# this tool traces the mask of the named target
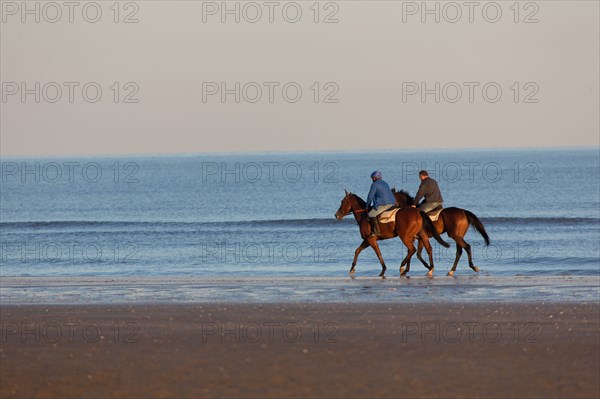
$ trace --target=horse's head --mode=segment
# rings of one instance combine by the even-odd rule
[[[345,195],[343,199],[342,198],[340,206],[339,208],[335,214],[336,219],[341,221],[343,218],[352,212],[351,195],[353,195],[345,190]]]

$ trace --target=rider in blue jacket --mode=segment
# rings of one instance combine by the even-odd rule
[[[371,235],[379,235],[380,233],[377,220],[377,216],[395,205],[395,197],[388,184],[382,180],[382,174],[378,171],[374,171],[371,176],[373,182],[367,197],[366,210],[370,219],[373,228]],[[373,207],[370,208],[371,203],[373,203]]]

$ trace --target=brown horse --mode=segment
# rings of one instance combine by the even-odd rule
[[[464,209],[453,207],[449,207],[442,210],[437,220],[433,222],[435,229],[438,234],[443,234],[445,231],[456,243],[456,257],[452,268],[447,275],[452,276],[456,270],[457,265],[462,254],[463,248],[466,250],[470,268],[476,272],[480,270],[474,265],[472,257],[471,246],[463,239],[471,224],[480,233],[484,240],[486,246],[490,246],[490,239],[483,224],[476,215],[469,211]],[[396,200],[396,205],[402,207],[409,207],[414,204],[414,198],[407,192],[403,190],[396,192],[393,189]],[[427,267],[429,267],[421,255],[424,244],[419,241],[417,254],[417,258]],[[405,273],[409,272],[409,265],[407,265]]]
[[[409,268],[411,258],[416,251],[414,244],[415,237],[419,235],[419,243],[425,247],[429,256],[431,266],[424,264],[429,271],[427,275],[431,277],[434,270],[432,251],[429,241],[431,235],[442,245],[449,248],[449,244],[442,240],[429,217],[423,212],[411,207],[402,208],[395,214],[395,222],[385,223],[380,223],[380,234],[371,236],[371,226],[365,213],[366,203],[358,196],[346,191],[339,208],[335,215],[336,219],[341,220],[346,216],[353,213],[363,240],[355,252],[350,274],[354,274],[358,256],[362,250],[369,246],[373,248],[382,266],[382,270],[379,276],[383,278],[387,268],[381,254],[377,241],[392,238],[398,236],[407,248],[408,253],[401,263],[401,273],[405,264]]]

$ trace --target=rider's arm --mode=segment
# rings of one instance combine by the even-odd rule
[[[413,204],[416,205],[418,205],[421,198],[424,196],[425,192],[425,186],[424,182],[425,181],[421,182],[419,189],[415,197],[414,198]]]
[[[374,182],[371,186],[369,193],[367,197],[366,206],[366,208],[369,208],[374,198],[376,191],[376,186]]]

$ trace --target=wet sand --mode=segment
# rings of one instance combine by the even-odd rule
[[[451,398],[595,398],[600,396],[600,307],[598,303],[450,303],[378,303],[299,303],[171,304],[3,305],[0,310],[2,333],[0,344],[0,398],[53,397],[70,398],[93,397],[112,398],[169,397],[286,398],[290,397],[331,398]]]

